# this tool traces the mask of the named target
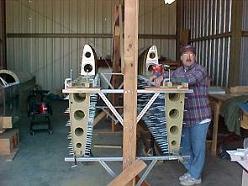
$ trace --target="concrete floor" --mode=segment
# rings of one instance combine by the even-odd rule
[[[36,133],[35,136],[30,136],[28,128],[29,126],[29,120],[24,114],[18,123],[18,127],[20,130],[20,148],[14,160],[9,162],[0,157],[0,186],[98,186],[107,185],[112,179],[110,175],[97,163],[84,164],[80,163],[77,167],[72,167],[73,164],[64,161],[64,157],[68,157],[68,152],[67,147],[68,143],[66,138],[68,130],[65,126],[66,118],[67,117],[62,114],[66,107],[66,102],[62,101],[56,101],[53,105],[54,114],[51,118],[54,129],[54,134],[50,135],[47,133]],[[237,163],[219,159],[208,155],[204,172],[202,186],[236,186],[241,185],[242,168]],[[147,178],[147,181],[154,186],[167,186],[165,185],[175,186],[179,185],[178,177],[184,173],[184,169],[178,161],[167,161],[164,163],[158,162]],[[117,133],[118,134],[109,135],[97,133],[94,139],[95,144],[113,143],[117,144],[121,144],[121,135]],[[120,150],[112,149],[105,149],[95,148],[92,153],[96,156],[120,156],[122,152]],[[116,162],[114,163],[108,163],[113,170],[120,173],[122,163]],[[95,132],[101,131],[104,129],[96,129]]]

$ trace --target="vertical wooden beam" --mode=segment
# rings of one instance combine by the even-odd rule
[[[119,10],[121,7],[121,5],[117,5],[117,3],[114,8],[114,15],[113,36],[113,72],[115,72],[116,73],[121,71],[120,66],[121,68],[120,59],[121,61],[120,56],[121,58],[120,53],[120,19]]]
[[[176,52],[177,60],[181,59],[180,58],[179,49],[180,51],[180,39],[181,33],[183,29],[183,2],[182,0],[177,0],[176,3],[176,36],[177,34],[176,45],[177,49]]]
[[[179,46],[181,46],[186,45],[190,43],[190,30],[188,29],[184,29],[183,31],[182,29],[179,35]]]
[[[124,118],[123,141],[123,169],[124,169],[131,165],[135,161],[136,155],[136,142],[137,108],[137,77],[138,55],[138,24],[139,4],[139,0],[125,0],[124,9],[124,64]],[[134,179],[127,185],[135,185],[135,179]]]
[[[120,72],[121,70],[121,65],[120,46],[120,19],[119,10],[121,7],[121,5],[117,4],[115,4],[113,15],[114,15],[113,26],[113,55],[112,64],[113,72],[116,73]],[[120,77],[113,75],[111,81],[112,84],[114,88],[118,88],[120,80]],[[118,101],[119,95],[113,94],[111,96],[113,105],[117,105],[118,103]],[[114,132],[116,128],[115,122],[112,119],[112,132]]]
[[[240,77],[240,57],[241,43],[242,33],[242,29],[243,1],[241,0],[235,0],[237,1],[232,1],[232,10],[231,15],[232,13],[231,22],[231,48],[230,53],[231,57],[230,57],[229,76],[229,86],[232,86],[239,85]]]
[[[120,4],[119,7],[119,20],[120,36],[120,54],[121,70],[122,74],[124,71],[124,38],[123,38],[124,36],[123,31],[124,33],[123,17],[123,4]]]
[[[184,1],[182,0],[177,0],[176,3],[177,8],[176,9],[176,17],[177,15],[176,22],[176,32],[177,40],[176,38],[177,53],[176,51],[177,60],[181,61],[180,60],[180,47],[182,46],[190,43],[190,31],[189,29],[185,29],[183,25],[184,23]]]
[[[6,8],[5,4],[6,4],[5,0],[0,0],[0,69],[6,68],[7,64],[6,66]]]

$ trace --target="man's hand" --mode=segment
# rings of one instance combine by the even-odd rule
[[[163,75],[162,75],[158,77],[154,75],[150,77],[150,80],[152,83],[153,81],[156,87],[160,87],[160,86],[163,81]]]

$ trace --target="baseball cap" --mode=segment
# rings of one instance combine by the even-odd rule
[[[185,45],[180,48],[180,53],[181,55],[187,52],[192,52],[195,56],[196,54],[196,48],[194,46],[190,45]]]

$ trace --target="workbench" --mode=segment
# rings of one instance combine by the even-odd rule
[[[215,156],[216,155],[217,147],[217,143],[218,131],[219,121],[220,109],[223,103],[224,103],[228,100],[236,96],[241,96],[241,94],[235,93],[233,94],[209,94],[209,98],[212,109],[213,115],[213,130],[212,137],[211,150],[211,154]]]

